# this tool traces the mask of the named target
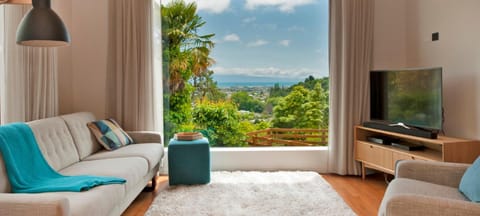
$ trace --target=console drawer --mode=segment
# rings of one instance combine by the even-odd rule
[[[356,158],[356,159],[364,162],[373,164],[377,165],[386,169],[393,170],[392,151],[382,148],[381,146],[365,142],[359,141],[357,141]]]
[[[423,158],[413,155],[405,153],[397,152],[393,152],[393,165],[395,166],[397,160],[420,160],[427,161],[427,159]]]

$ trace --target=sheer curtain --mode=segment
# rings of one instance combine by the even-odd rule
[[[368,110],[369,106],[368,101],[368,87],[369,71],[371,66],[373,39],[373,26],[374,0],[330,0],[330,88],[330,111],[329,144],[328,171],[334,173],[345,175],[358,175],[360,171],[358,163],[354,159],[354,126],[368,119]]]
[[[154,3],[150,0],[116,0],[110,2],[109,9],[110,19],[109,40],[110,38],[109,50],[108,81],[107,86],[108,96],[107,107],[108,115],[115,118],[122,126],[128,130],[160,130],[159,103],[161,96],[157,91],[161,88],[161,82],[157,82],[158,79],[155,74],[154,47],[155,42],[153,32],[154,22],[152,14]]]
[[[16,33],[17,27],[23,16],[30,8],[30,6],[21,6],[10,5],[6,6],[0,6],[2,23],[0,26],[1,57],[0,66],[0,124],[17,121],[27,121],[54,116],[58,114],[57,66],[57,51],[53,48],[33,48],[20,46],[16,44]]]

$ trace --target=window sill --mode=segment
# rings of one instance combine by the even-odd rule
[[[238,170],[251,171],[271,171],[292,170],[313,171],[323,173],[327,171],[328,147],[320,146],[322,147],[211,147],[211,162],[212,170],[217,171],[234,171]],[[166,173],[168,165],[165,165],[163,173]]]
[[[327,151],[329,147],[325,146],[308,147],[298,146],[291,146],[287,147],[211,147],[211,152],[287,152],[306,151]]]

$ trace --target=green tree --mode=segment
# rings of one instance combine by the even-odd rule
[[[313,88],[309,93],[308,97],[309,103],[305,104],[306,114],[305,116],[308,118],[319,119],[319,125],[315,124],[318,122],[307,122],[311,125],[306,125],[303,127],[310,128],[314,128],[320,126],[320,128],[328,128],[329,118],[329,102],[328,91],[324,90],[321,82],[317,82]],[[315,107],[315,109],[309,109],[308,106]]]
[[[239,110],[243,110],[248,111],[259,113],[263,112],[263,111],[265,104],[251,96],[248,92],[243,91],[239,91],[237,92],[236,92],[231,95],[231,99],[234,103],[238,105],[239,109]]]
[[[315,86],[315,85],[319,83],[324,90],[328,91],[329,87],[329,77],[325,77],[317,79],[310,75],[310,76],[306,78],[303,82],[300,82],[290,87],[290,90],[294,90],[292,89],[297,86],[302,86],[307,89],[309,90],[313,90]]]
[[[274,127],[287,128],[298,128],[298,123],[301,117],[304,113],[304,106],[308,101],[308,95],[309,91],[302,86],[296,86],[290,94],[280,100],[278,105],[274,107],[273,112],[274,116],[273,123]]]
[[[226,93],[223,92],[218,89],[216,80],[214,81],[212,76],[214,72],[210,70],[199,77],[198,78],[197,82],[194,82],[194,85],[195,89],[193,99],[196,100],[202,100],[206,99],[214,101],[221,101],[226,99]]]
[[[246,136],[244,131],[241,130],[249,129],[249,125],[245,125],[244,121],[240,121],[241,117],[234,103],[224,101],[218,102],[206,101],[198,101],[193,111],[193,121],[199,130],[204,130],[209,132],[210,141],[212,146],[246,146]]]
[[[274,115],[273,122],[273,127],[288,128],[324,128],[328,126],[328,93],[322,88],[320,83],[317,83],[311,91],[301,85],[295,86],[290,94],[280,100],[277,106],[274,107],[273,114]]]
[[[281,87],[279,83],[275,83],[273,87],[269,89],[269,96],[272,97],[282,97],[286,96],[290,92],[289,88]]]
[[[273,112],[273,108],[278,105],[280,101],[283,97],[269,97],[267,100],[264,110],[264,112],[268,114],[272,114]]]

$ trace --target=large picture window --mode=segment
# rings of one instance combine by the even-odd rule
[[[164,117],[165,140],[170,139],[175,132],[190,131],[198,131],[208,138],[212,146],[231,147],[258,146],[320,146],[327,145],[328,129],[328,91],[329,87],[328,70],[328,0],[289,1],[285,0],[217,0],[209,1],[174,0],[161,2],[163,73]]]

